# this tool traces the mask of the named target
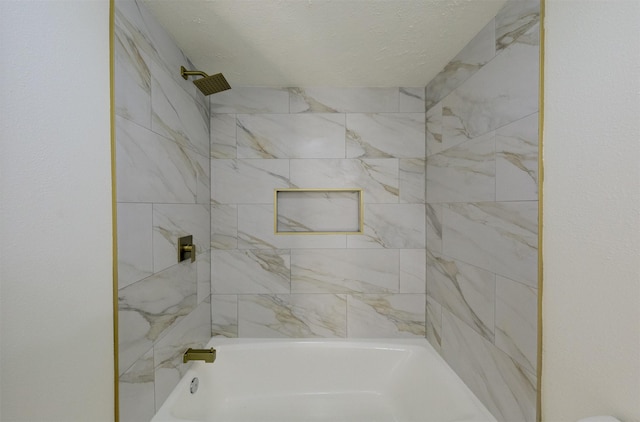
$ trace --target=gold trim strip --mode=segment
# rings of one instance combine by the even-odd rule
[[[118,283],[117,216],[116,168],[115,109],[115,69],[114,36],[115,14],[115,4],[114,0],[109,0],[109,55],[110,77],[110,123],[111,163],[112,214],[112,263],[113,319],[114,375],[114,418],[115,422],[119,422],[119,352],[118,313]]]
[[[538,150],[538,316],[537,320],[538,324],[537,337],[537,381],[536,416],[537,422],[542,422],[542,376],[543,354],[543,322],[542,318],[543,302],[543,195],[544,174],[543,155],[544,110],[544,68],[545,46],[545,0],[540,0],[540,26],[539,33],[540,37],[539,58],[539,107],[538,138],[539,143]]]
[[[363,189],[355,188],[283,188],[281,189],[274,189],[274,234],[277,235],[358,235],[364,233],[364,208]],[[359,199],[359,214],[358,231],[326,231],[286,232],[278,231],[278,192],[349,192],[358,193]]]

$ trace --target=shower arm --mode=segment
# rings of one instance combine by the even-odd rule
[[[186,81],[188,78],[188,76],[199,76],[208,77],[208,76],[205,72],[199,71],[189,71],[183,66],[181,66],[181,75]]]

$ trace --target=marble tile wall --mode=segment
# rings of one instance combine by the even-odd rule
[[[427,338],[493,414],[501,421],[535,421],[537,332],[538,136],[539,9],[539,0],[508,0],[498,14],[426,87],[426,196]]]
[[[163,29],[139,2],[132,0],[115,0],[115,40],[116,163],[118,236],[120,421],[149,421],[187,369],[180,359],[185,348],[202,346],[211,336],[210,265],[210,201],[209,102],[190,81],[183,80],[179,74],[180,65],[191,67],[190,63]],[[177,237],[192,234],[198,252],[196,262],[177,262],[176,251]]]
[[[425,176],[425,88],[235,88],[211,97],[211,304],[213,335],[232,337],[424,337],[426,333]],[[364,210],[364,233],[359,235],[274,235],[274,192],[275,188],[363,188]]]

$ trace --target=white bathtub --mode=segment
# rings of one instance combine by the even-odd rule
[[[213,338],[207,347],[217,348],[217,360],[213,363],[195,362],[179,383],[155,416],[151,422],[203,421],[228,422],[294,422],[311,421],[344,422],[421,421],[446,422],[497,421],[425,340],[305,340],[225,339]],[[190,394],[190,383],[196,376],[200,382],[196,394]]]

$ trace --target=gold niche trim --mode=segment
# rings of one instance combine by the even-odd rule
[[[274,234],[279,235],[356,235],[364,233],[364,207],[363,190],[358,188],[284,188],[282,189],[274,189]],[[356,193],[358,196],[358,229],[355,231],[278,231],[278,195],[282,192],[318,193],[327,193],[327,194],[344,192],[347,193]]]

